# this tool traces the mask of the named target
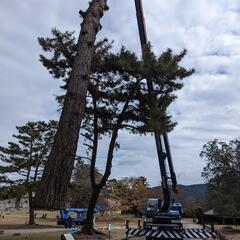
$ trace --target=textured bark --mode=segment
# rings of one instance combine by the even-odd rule
[[[72,75],[70,79],[61,115],[59,122],[59,126],[56,134],[54,144],[48,160],[45,167],[40,185],[35,197],[34,206],[37,209],[60,209],[65,207],[66,196],[69,185],[76,153],[81,121],[83,117],[85,109],[86,94],[93,56],[94,46],[97,32],[101,29],[100,20],[103,15],[104,10],[108,10],[107,0],[92,0],[87,11],[85,12],[79,11],[83,18],[83,21],[81,25],[81,29],[77,45],[77,54],[74,61]]]
[[[110,142],[107,160],[105,171],[105,172],[99,184],[96,184],[95,179],[95,173],[91,173],[90,171],[91,176],[91,180],[94,179],[94,182],[92,182],[92,192],[88,207],[87,215],[85,224],[83,228],[83,232],[91,235],[92,234],[94,233],[93,218],[94,220],[94,209],[96,205],[100,192],[104,186],[105,186],[108,179],[111,174],[112,161],[113,157],[114,148],[116,141],[117,137],[117,133],[119,129],[119,127],[117,127],[114,131]]]

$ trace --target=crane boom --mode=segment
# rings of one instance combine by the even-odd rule
[[[210,238],[212,239],[216,237],[213,226],[211,231],[204,229],[192,229],[183,227],[182,216],[182,204],[171,200],[171,190],[168,184],[168,177],[166,165],[168,164],[168,168],[171,176],[172,186],[173,191],[177,192],[177,183],[176,176],[173,165],[169,142],[167,133],[163,133],[162,135],[156,130],[154,133],[160,169],[164,202],[162,203],[161,199],[157,198],[152,198],[148,199],[144,213],[144,220],[142,228],[138,222],[138,228],[129,228],[129,221],[126,221],[126,240],[129,234],[138,237],[146,236],[145,240],[170,240],[177,239],[181,240],[186,239],[200,239],[198,238],[206,239]],[[142,0],[135,0],[136,13],[141,44],[143,56],[143,62],[144,60],[144,53],[147,42],[147,38],[142,5]],[[155,90],[152,81],[147,81],[147,85],[149,93],[154,93]]]
[[[164,201],[163,205],[161,210],[164,212],[168,211],[170,206],[171,200],[171,192],[168,183],[168,179],[166,167],[166,158],[167,160],[171,177],[172,185],[173,190],[176,191],[177,182],[172,161],[170,147],[167,133],[165,133],[161,136],[156,130],[154,133],[157,150],[157,152],[161,174],[162,186]],[[136,13],[139,33],[142,50],[142,54],[144,51],[144,47],[147,43],[147,37],[144,16],[143,12],[142,1],[140,0],[135,0]],[[148,91],[150,92],[154,91],[152,82],[151,81],[147,81]],[[165,150],[166,152],[163,151],[163,142],[164,144]]]

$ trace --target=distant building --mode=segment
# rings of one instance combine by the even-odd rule
[[[23,211],[28,211],[29,209],[29,203],[28,196],[24,196],[21,198],[11,198],[3,200],[0,200],[0,210],[1,212],[6,211],[18,211],[16,210]]]

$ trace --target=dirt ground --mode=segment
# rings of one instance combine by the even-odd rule
[[[33,234],[26,234],[16,235],[18,234],[12,235],[0,235],[0,240],[60,240],[60,238],[61,234],[59,233],[35,233]]]
[[[22,228],[29,228],[28,224],[28,213],[18,211],[20,212],[13,212],[5,213],[5,215],[4,219],[0,218],[0,229],[6,229],[13,228],[15,229],[19,227]],[[53,228],[59,227],[57,224],[57,215],[60,215],[58,211],[36,211],[37,216],[35,220],[37,226],[33,226],[33,228],[38,228],[55,227]],[[119,226],[124,227],[125,218],[126,219],[128,219],[133,226],[137,226],[137,220],[139,219],[129,217],[129,216],[97,216],[96,219],[96,223],[97,227],[101,228],[105,228],[109,225],[107,224],[111,224],[114,226]],[[46,220],[41,217],[43,214],[47,214]]]
[[[36,222],[36,226],[31,226],[27,225],[28,215],[26,212],[5,213],[5,218],[0,220],[0,240],[59,240],[62,233],[67,231],[61,226],[57,226],[57,216],[60,213],[56,211],[36,211],[37,215]],[[129,218],[129,216],[106,216],[102,217],[96,217],[96,228],[105,234],[105,236],[99,235],[101,236],[87,237],[84,235],[79,235],[76,240],[81,240],[85,239],[92,240],[98,240],[109,239],[108,224],[111,224],[112,230],[110,236],[111,239],[122,239],[125,237],[124,230],[124,225],[125,219],[130,220],[130,227],[136,227],[138,219],[136,218]],[[233,229],[230,231],[222,231],[223,225],[218,225],[220,226],[215,226],[216,230],[223,233],[227,240],[240,240],[240,227],[236,230],[236,226],[232,226]],[[198,227],[198,225],[192,223],[191,219],[184,219],[184,223],[185,227],[192,228]],[[43,220],[42,215],[47,213],[47,218]],[[137,238],[139,240],[143,239]]]
[[[225,235],[227,239],[228,240],[240,240],[240,235],[238,234],[227,234]]]
[[[223,226],[216,226],[216,230],[223,235],[224,235],[227,240],[240,240],[240,227],[236,228],[236,226],[231,226],[232,229],[230,230],[226,230],[222,229],[225,227]]]
[[[59,211],[36,211],[37,215],[36,221],[36,225],[30,227],[27,223],[28,219],[28,213],[24,212],[5,213],[4,219],[0,219],[0,240],[45,240],[43,239],[51,240],[60,239],[61,234],[67,231],[63,226],[57,226],[57,215],[59,215]],[[105,234],[105,236],[86,237],[86,236],[79,235],[77,239],[90,239],[88,240],[97,239],[109,239],[108,224],[111,224],[112,230],[110,235],[111,239],[119,239],[124,238],[124,227],[125,216],[112,216],[114,217],[107,216],[102,217],[96,217],[96,228]],[[130,220],[131,226],[137,226],[137,219],[128,217]],[[48,214],[46,219],[41,218],[43,214]]]

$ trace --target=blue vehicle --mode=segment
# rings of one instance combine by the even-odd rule
[[[181,216],[182,216],[183,212],[183,207],[181,203],[176,202],[172,202],[170,209],[170,211],[178,211]]]
[[[58,225],[63,225],[67,228],[71,228],[73,227],[85,225],[84,224],[86,220],[87,210],[87,208],[65,208],[67,209],[60,210],[60,218],[58,221]],[[96,213],[99,212],[99,209],[95,208],[94,212]]]

